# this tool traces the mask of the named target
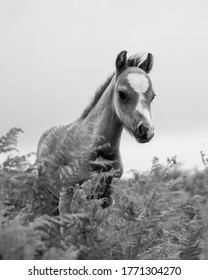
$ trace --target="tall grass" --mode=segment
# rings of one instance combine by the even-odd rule
[[[59,216],[54,216],[54,199],[46,188],[48,182],[40,181],[37,175],[37,167],[31,164],[30,159],[31,154],[23,156],[14,155],[10,154],[8,158],[0,164],[0,259],[208,259],[208,186],[207,161],[205,155],[201,156],[205,165],[204,171],[196,171],[191,174],[181,170],[176,158],[168,159],[166,166],[162,166],[157,158],[153,159],[151,171],[143,173],[134,170],[132,180],[113,180],[113,205],[106,209],[101,208],[102,200],[95,197],[88,200],[89,195],[96,190],[98,180],[94,177],[80,185],[73,186],[74,192],[71,204],[71,214],[66,215],[65,219],[67,230],[67,237],[63,239],[60,233],[60,227]],[[10,153],[17,149],[17,138],[21,130],[13,129],[5,136],[0,139],[0,153]]]

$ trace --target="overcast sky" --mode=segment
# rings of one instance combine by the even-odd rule
[[[25,132],[20,138],[19,148],[22,153],[36,150],[37,143],[43,131],[51,126],[62,123],[69,123],[76,119],[88,104],[96,89],[114,69],[115,59],[118,53],[123,50],[127,50],[129,55],[141,51],[147,51],[153,54],[155,61],[154,67],[150,75],[157,96],[152,105],[152,113],[156,131],[155,136],[149,144],[138,144],[129,134],[123,133],[121,148],[124,165],[126,170],[132,168],[144,170],[150,168],[152,156],[158,156],[163,163],[167,157],[178,155],[178,160],[184,162],[185,166],[190,167],[200,164],[200,151],[208,152],[208,77],[207,73],[208,55],[208,2],[201,0],[105,0],[101,1],[95,0],[0,0],[0,135],[4,134],[13,126],[22,128]]]

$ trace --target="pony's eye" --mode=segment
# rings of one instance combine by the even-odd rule
[[[151,98],[151,103],[153,101],[156,96],[156,94],[153,94]]]
[[[124,91],[120,90],[118,92],[119,98],[123,101],[127,99],[127,95]]]

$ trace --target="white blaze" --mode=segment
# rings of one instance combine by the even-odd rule
[[[142,112],[142,114],[146,120],[146,122],[151,126],[149,127],[153,128],[153,124],[150,114],[149,109],[148,111],[145,107]]]
[[[142,93],[146,92],[149,86],[149,84],[148,80],[145,76],[144,74],[134,73],[130,73],[129,75],[128,73],[127,79],[130,85],[134,90],[134,91],[138,93]]]
[[[147,78],[146,78],[144,74],[134,73],[130,73],[127,77],[129,84],[134,91],[138,93],[139,97],[137,107],[136,105],[136,110],[143,116],[145,120],[150,126],[153,130],[153,124],[149,110],[142,104],[142,102],[145,98],[144,93],[148,90],[149,86],[149,82]]]
[[[143,117],[145,119],[147,124],[149,124],[151,128],[153,128],[153,124],[149,110],[143,106],[141,102],[142,98],[140,98],[136,107],[136,109]]]

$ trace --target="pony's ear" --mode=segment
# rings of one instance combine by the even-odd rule
[[[148,53],[145,59],[142,61],[141,62],[138,66],[140,68],[146,72],[147,73],[149,73],[151,71],[153,64],[153,55],[150,53]]]
[[[127,66],[127,51],[123,51],[119,53],[116,59],[116,67],[117,73],[121,73]]]

